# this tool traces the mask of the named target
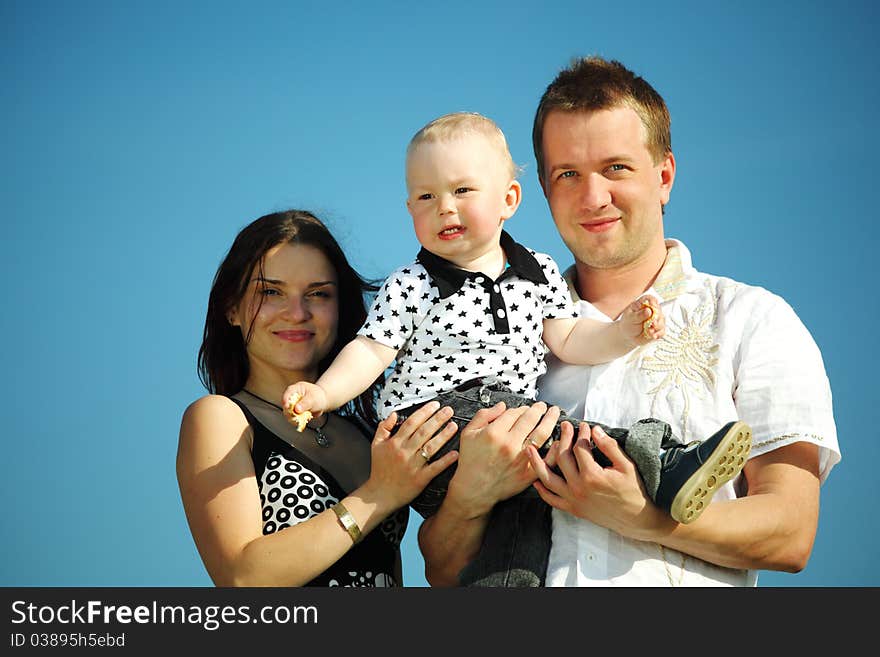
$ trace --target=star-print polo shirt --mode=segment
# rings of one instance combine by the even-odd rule
[[[507,259],[506,270],[494,281],[484,273],[467,271],[422,248],[414,262],[392,272],[380,289],[359,334],[398,351],[393,372],[387,378],[378,400],[378,412],[383,419],[393,411],[429,400],[438,394],[476,377],[494,377],[517,393],[533,397],[537,378],[544,370],[543,320],[574,317],[576,313],[565,282],[551,257],[519,245],[507,232],[502,232],[501,244]]]

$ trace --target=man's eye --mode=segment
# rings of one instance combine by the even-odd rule
[[[576,172],[572,171],[568,170],[570,171],[564,171],[557,176],[557,179],[571,178],[575,176]]]
[[[609,168],[610,171],[623,171],[627,169],[626,165],[620,164],[611,164]]]

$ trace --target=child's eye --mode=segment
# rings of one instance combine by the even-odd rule
[[[455,190],[456,195],[457,194],[463,194],[473,190],[471,189],[473,188],[465,187],[460,187]]]
[[[425,193],[418,196],[418,200],[430,200],[433,196],[433,195],[429,193]]]

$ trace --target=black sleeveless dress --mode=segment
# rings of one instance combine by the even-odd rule
[[[264,535],[270,534],[308,519],[324,511],[346,496],[348,491],[344,490],[330,473],[295,447],[280,438],[254,417],[247,407],[236,399],[231,399],[241,408],[253,431],[253,444],[252,455],[260,494]],[[326,587],[385,587],[402,586],[402,582],[397,581],[395,572],[400,552],[400,544],[406,529],[408,518],[408,507],[404,507],[385,520],[335,563],[305,586]],[[352,422],[362,431],[360,424]]]

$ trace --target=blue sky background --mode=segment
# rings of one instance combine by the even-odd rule
[[[551,78],[574,56],[596,53],[620,60],[652,82],[670,105],[678,173],[666,220],[666,234],[686,241],[700,269],[767,287],[790,301],[821,347],[832,386],[843,458],[823,488],[820,524],[811,562],[801,574],[762,573],[759,584],[789,586],[880,585],[876,466],[880,459],[876,418],[878,304],[870,291],[876,284],[878,130],[878,8],[872,2],[680,2],[578,3],[406,2],[63,2],[0,0],[0,198],[3,212],[2,423],[4,430],[1,586],[210,586],[186,525],[173,470],[182,410],[202,393],[195,364],[211,278],[238,229],[264,213],[289,207],[310,208],[329,223],[358,269],[379,279],[418,249],[404,206],[403,153],[410,135],[427,121],[451,110],[475,110],[494,118],[505,132],[515,160],[523,166],[524,203],[507,227],[517,239],[569,265],[536,181],[529,131],[537,101]],[[405,584],[425,586],[415,540],[416,520],[405,538]]]

